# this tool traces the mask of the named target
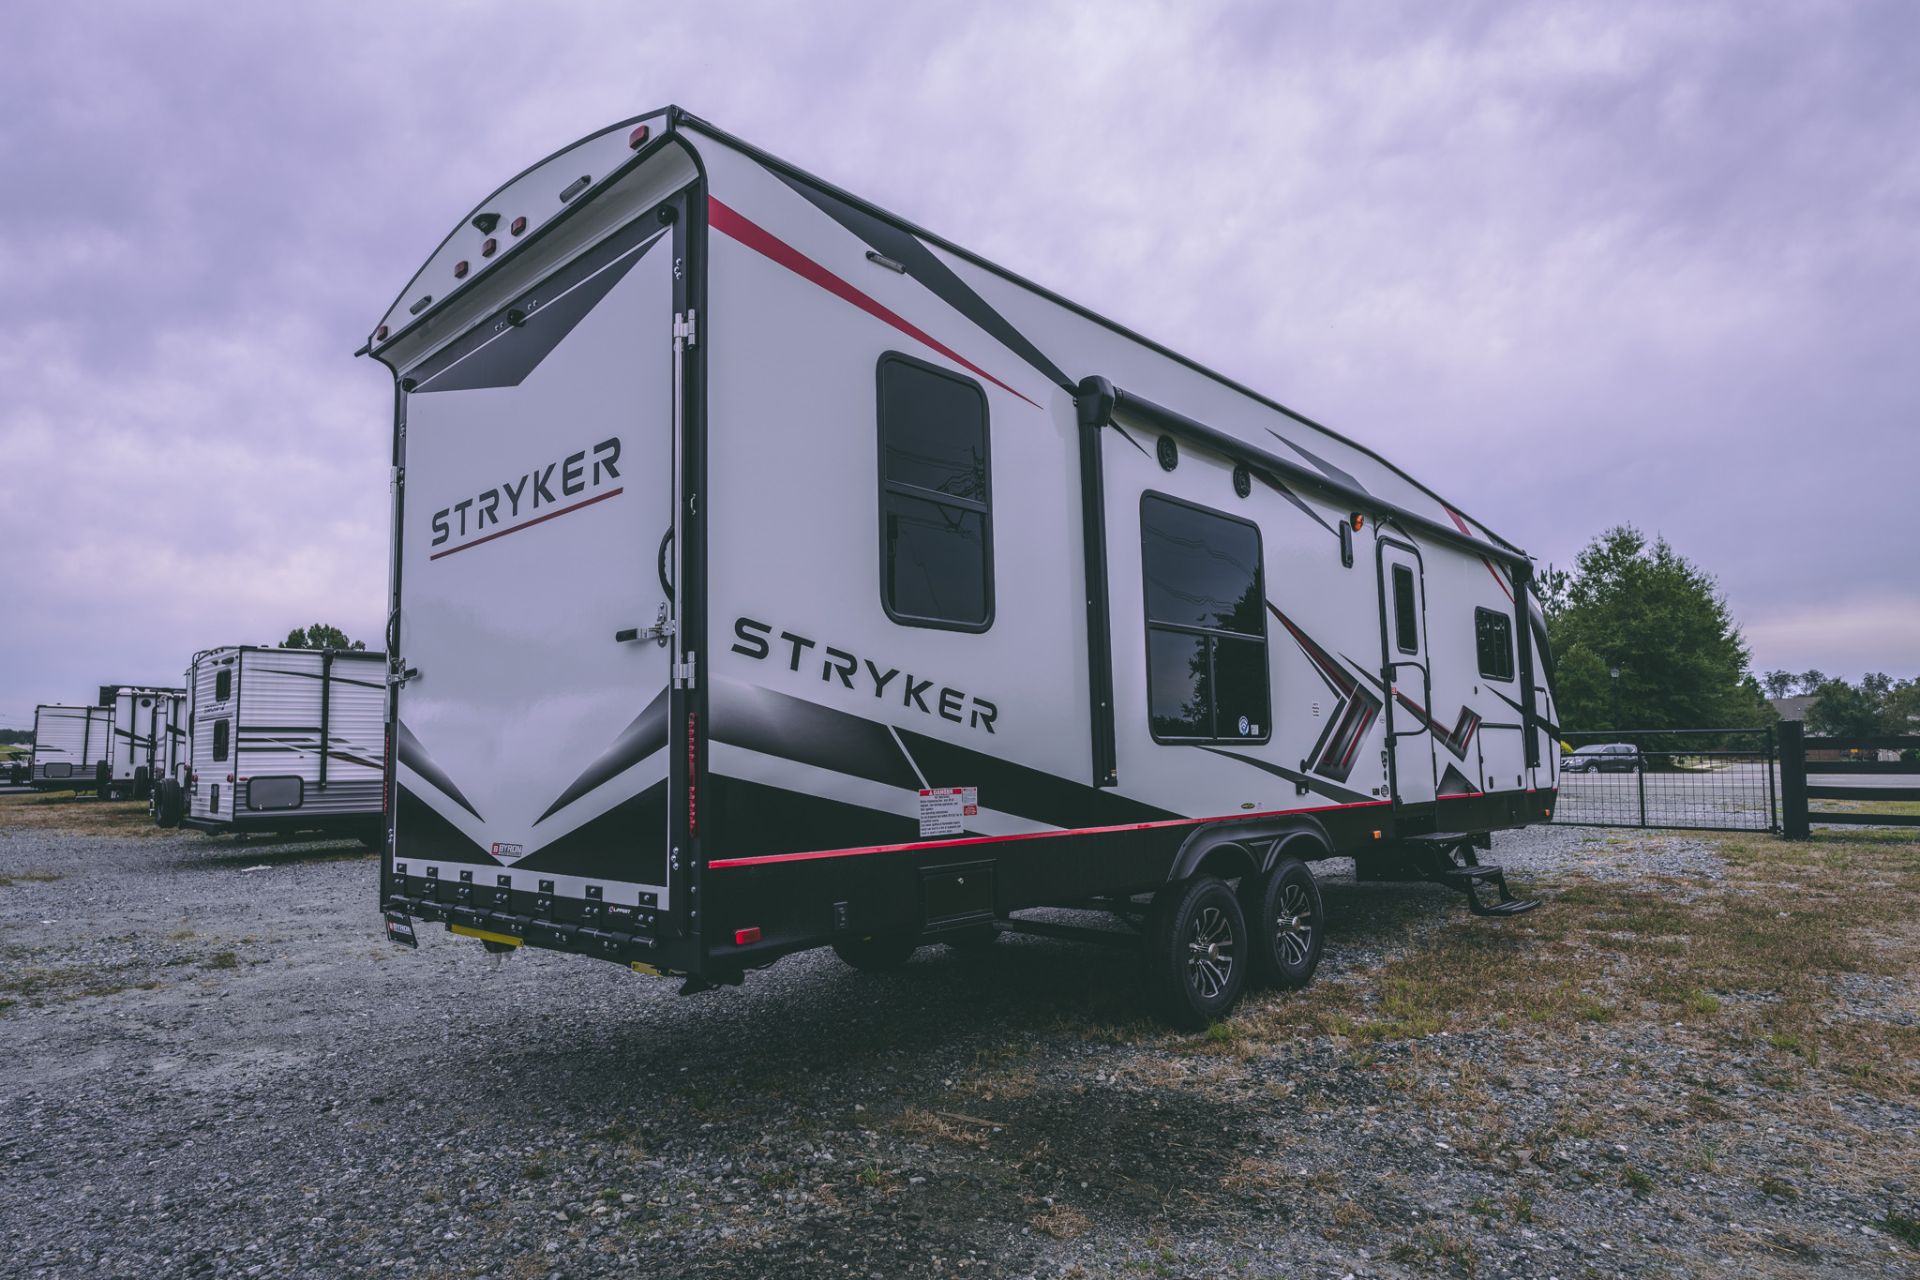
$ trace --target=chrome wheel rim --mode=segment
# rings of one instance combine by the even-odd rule
[[[1235,940],[1231,920],[1218,907],[1206,907],[1195,916],[1190,932],[1186,965],[1189,984],[1202,999],[1214,1000],[1227,990],[1233,972]]]
[[[1297,967],[1305,963],[1311,951],[1314,926],[1310,901],[1303,887],[1294,883],[1283,884],[1274,925],[1274,936],[1279,957],[1288,967]]]

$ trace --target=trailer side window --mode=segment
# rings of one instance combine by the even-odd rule
[[[1147,640],[1148,707],[1151,736],[1162,742],[1226,741],[1255,743],[1271,737],[1270,699],[1261,544],[1258,528],[1251,523],[1149,492],[1142,497],[1141,518]]]
[[[216,673],[214,696],[214,701],[226,701],[230,696],[231,689],[232,673],[230,669],[223,669]]]
[[[1514,678],[1514,654],[1512,640],[1512,621],[1507,615],[1485,608],[1475,608],[1476,639],[1480,674],[1487,679],[1506,681]]]
[[[1392,578],[1396,643],[1400,652],[1414,654],[1419,652],[1419,635],[1417,606],[1413,573],[1409,565],[1399,564],[1393,567]]]
[[[990,627],[993,610],[993,579],[988,408],[979,384],[897,353],[887,353],[878,362],[878,398],[882,602],[889,616],[899,624],[981,632]]]
[[[226,719],[214,721],[212,741],[213,759],[216,763],[228,760],[229,748],[230,721]]]

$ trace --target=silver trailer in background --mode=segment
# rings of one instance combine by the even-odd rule
[[[169,710],[173,700],[179,698],[185,690],[111,684],[100,688],[100,705],[112,707],[113,725],[109,789],[113,796],[148,799],[155,780],[165,773],[162,756],[167,734]]]
[[[162,826],[183,825],[210,832],[336,831],[375,841],[381,829],[385,693],[385,654],[361,651],[307,650],[236,646],[196,654],[188,672],[189,720],[188,774],[185,786],[168,779],[155,814]]]
[[[108,787],[109,757],[114,714],[111,707],[91,706],[42,705],[36,707],[30,785],[40,789],[80,789]]]

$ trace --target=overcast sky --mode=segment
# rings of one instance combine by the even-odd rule
[[[529,163],[604,125],[670,100],[1267,393],[1379,450],[1540,559],[1563,564],[1599,529],[1624,521],[1661,533],[1720,580],[1760,668],[1920,673],[1920,561],[1913,515],[1920,464],[1920,7],[1909,3],[1485,5],[1450,3],[866,5],[39,4],[14,8],[0,62],[0,726],[25,726],[36,702],[87,700],[100,682],[174,682],[197,647],[273,640],[316,618],[377,641],[386,585],[389,375],[351,354],[408,277],[474,202]]]

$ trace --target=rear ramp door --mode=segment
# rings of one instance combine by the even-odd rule
[[[668,582],[675,430],[672,230],[648,217],[610,236],[403,377],[403,504],[396,639],[406,678],[395,697],[395,862],[424,874],[542,896],[603,901],[612,913],[670,911],[667,798],[670,649],[645,631],[673,620]]]

